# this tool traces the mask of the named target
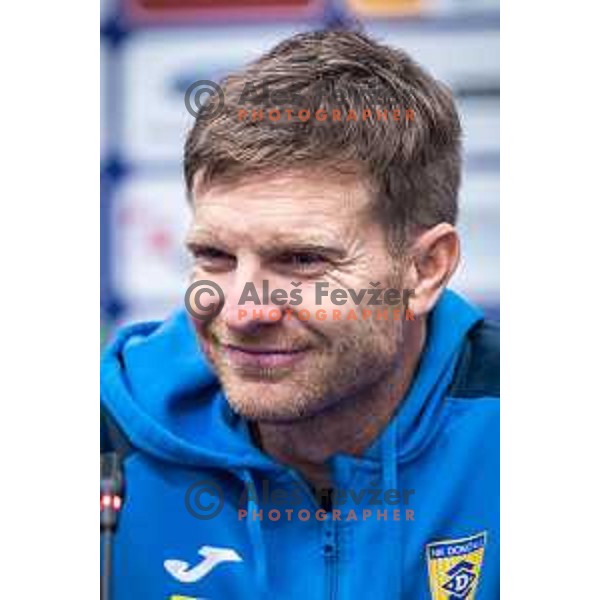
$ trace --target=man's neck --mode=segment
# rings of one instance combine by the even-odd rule
[[[276,460],[296,468],[316,490],[333,487],[326,462],[333,455],[341,453],[357,456],[364,452],[385,428],[400,405],[413,379],[425,341],[425,323],[417,320],[405,328],[405,338],[398,362],[399,368],[390,372],[389,376],[363,392],[338,403],[315,416],[291,423],[258,422],[254,429],[256,440],[265,452]]]

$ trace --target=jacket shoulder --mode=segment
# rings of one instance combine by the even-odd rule
[[[448,396],[457,398],[472,399],[482,397],[500,397],[500,324],[485,320],[481,320],[469,332],[463,344],[453,380],[450,387]]]
[[[101,405],[100,414],[100,439],[101,445],[100,450],[101,454],[116,453],[122,461],[134,452],[134,448],[129,439],[122,429],[118,425],[115,420],[105,407]]]

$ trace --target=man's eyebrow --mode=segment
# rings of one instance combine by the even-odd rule
[[[342,247],[309,242],[300,240],[290,241],[292,240],[272,245],[268,245],[263,247],[259,250],[259,254],[263,257],[268,258],[272,258],[282,254],[295,253],[300,253],[302,252],[320,254],[332,258],[342,258],[346,256],[346,252]]]
[[[201,241],[204,243],[219,243],[219,238],[208,230],[197,228],[192,228],[186,233],[185,238],[185,244],[195,244]]]
[[[312,252],[319,253],[336,258],[347,256],[347,251],[339,242],[321,234],[281,233],[274,233],[269,240],[258,246],[257,251],[259,255],[269,258],[281,253],[298,252]],[[219,235],[214,233],[207,229],[196,228],[190,231],[186,237],[187,246],[210,244],[227,247]]]
[[[262,244],[259,250],[260,255],[270,256],[277,254],[289,252],[310,252],[321,253],[333,256],[344,256],[347,252],[341,244],[327,236],[317,233],[307,233],[295,232],[294,234],[284,233],[277,233],[272,236],[267,243]]]

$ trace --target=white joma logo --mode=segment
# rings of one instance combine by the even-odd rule
[[[192,568],[188,562],[172,559],[168,559],[164,561],[164,567],[174,578],[183,583],[191,583],[196,582],[203,578],[219,564],[225,562],[242,562],[243,560],[235,550],[226,548],[221,548],[209,546],[203,546],[198,551],[199,555],[205,558],[199,564]]]

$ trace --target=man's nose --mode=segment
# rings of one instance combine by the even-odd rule
[[[236,277],[235,283],[226,295],[225,303],[222,313],[222,317],[229,328],[241,332],[250,332],[265,326],[277,324],[284,317],[284,306],[273,303],[271,294],[276,285],[273,281],[259,274],[251,279],[244,277]]]

